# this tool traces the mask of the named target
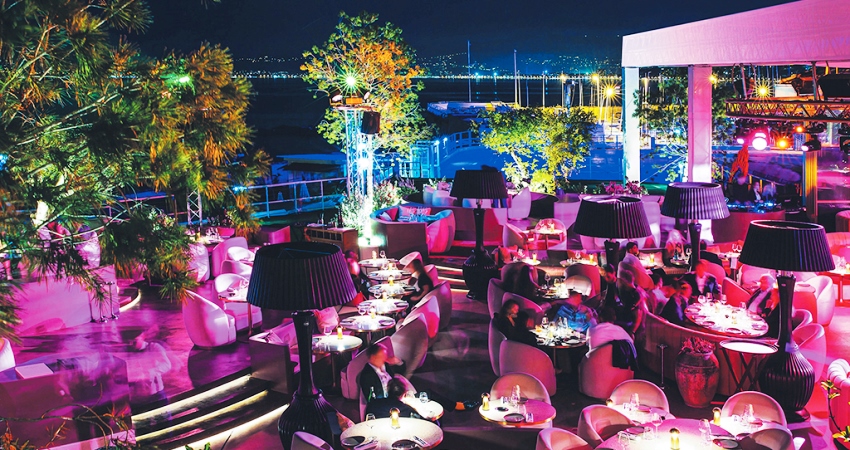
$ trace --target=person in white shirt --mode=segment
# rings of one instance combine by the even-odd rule
[[[594,349],[615,340],[627,340],[633,342],[632,337],[621,327],[613,323],[616,319],[616,313],[612,308],[606,307],[601,310],[598,314],[598,324],[591,326],[588,330],[587,337],[588,353]]]
[[[367,402],[375,398],[386,398],[388,394],[388,383],[394,378],[395,374],[403,372],[404,368],[404,363],[397,357],[388,357],[386,348],[381,344],[371,344],[366,350],[368,358],[368,363],[364,368],[360,375],[359,383],[364,396],[366,396]]]
[[[640,252],[637,243],[633,242],[626,243],[626,254],[623,259],[621,263],[630,265],[637,268],[644,270],[639,258]]]

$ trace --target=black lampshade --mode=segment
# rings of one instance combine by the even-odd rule
[[[457,198],[484,199],[503,199],[508,197],[506,184],[502,173],[496,170],[458,170],[455,175],[450,195]]]
[[[263,308],[278,310],[300,310],[321,309],[346,303],[354,298],[356,292],[342,252],[339,247],[332,244],[312,242],[294,242],[261,247],[256,253],[246,299],[250,304]]]
[[[581,201],[573,230],[580,235],[602,238],[618,239],[622,238],[627,239],[646,237],[652,234],[641,200],[636,198],[624,196],[617,197],[604,195],[584,197]]]
[[[683,219],[699,220],[722,219],[729,217],[729,212],[722,188],[718,183],[682,182],[680,183],[672,183],[668,186],[661,209],[661,214],[665,216]]]
[[[753,266],[783,271],[800,272],[822,272],[831,270],[835,268],[824,228],[816,224],[800,222],[786,221],[757,220],[750,223],[739,261],[742,263]]]

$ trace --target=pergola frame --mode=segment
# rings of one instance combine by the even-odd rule
[[[816,64],[834,67],[850,67],[850,35],[847,31],[847,25],[850,21],[850,2],[838,0],[800,0],[776,6],[624,36],[622,58],[624,85],[624,148],[626,164],[626,179],[640,180],[640,122],[634,115],[637,105],[631,93],[639,88],[639,67],[688,67],[688,107],[689,119],[687,176],[689,181],[710,181],[712,125],[711,121],[712,85],[709,80],[712,66],[732,66],[736,64],[770,65],[797,65]]]

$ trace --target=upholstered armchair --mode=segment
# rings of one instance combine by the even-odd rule
[[[794,450],[795,446],[793,440],[793,434],[786,428],[768,428],[756,431],[740,440],[740,447],[746,449],[752,448],[778,450]]]
[[[487,299],[488,297],[488,305],[489,317],[491,318],[500,311],[502,304],[502,300],[505,293],[502,281],[495,278],[489,280]]]
[[[413,316],[418,313],[423,315],[427,326],[429,339],[433,342],[439,330],[440,318],[439,300],[437,299],[436,292],[432,291],[427,294],[412,308],[409,314],[402,323],[398,325],[397,329],[400,329],[408,323],[408,319],[412,320]]]
[[[228,273],[223,273],[214,279],[214,287],[219,300],[216,304],[223,308],[226,313],[234,317],[237,331],[240,331],[248,327],[248,313],[252,314],[251,323],[255,326],[262,323],[262,310],[243,301],[230,302],[228,300],[231,288],[243,283],[247,285],[248,279],[238,274]]]
[[[502,397],[510,397],[514,386],[519,386],[522,396],[529,399],[536,400],[551,404],[550,396],[546,388],[541,381],[532,375],[525,373],[506,373],[498,378],[493,384],[490,391],[490,399],[498,399]]]
[[[721,409],[721,418],[725,417],[730,418],[734,415],[742,415],[745,407],[749,404],[753,405],[754,410],[758,412],[759,418],[772,421],[786,427],[787,423],[785,415],[781,407],[774,399],[767,395],[760,392],[752,391],[744,391],[735,394],[728,398]]]
[[[406,378],[410,378],[416,369],[420,368],[424,362],[426,358],[429,342],[427,325],[425,316],[421,314],[411,314],[412,319],[394,333],[390,338],[396,356],[405,362],[405,373],[403,374]]]
[[[587,396],[599,399],[609,398],[616,386],[623,382],[634,378],[633,370],[614,367],[612,363],[612,344],[605,344],[590,351],[582,360],[579,365],[579,391]]]
[[[503,228],[502,245],[505,247],[515,247],[524,249],[527,247],[526,234],[519,228],[509,223],[506,223]]]
[[[506,340],[501,343],[499,351],[499,370],[500,374],[505,374],[515,372],[528,374],[533,376],[539,380],[545,387],[550,396],[555,395],[557,390],[554,366],[549,356],[543,351],[529,345],[509,340]]]
[[[416,251],[413,251],[400,258],[397,266],[408,271],[410,265],[414,260],[418,260],[423,263],[423,258],[420,252]]]
[[[240,237],[233,237],[225,240],[214,247],[211,253],[211,273],[212,277],[216,277],[220,273],[222,273],[222,263],[229,258],[227,258],[228,250],[236,247],[248,250],[247,240],[243,237],[239,236]]]
[[[182,312],[186,330],[192,342],[198,347],[207,348],[219,347],[233,343],[236,339],[236,319],[229,315],[221,308],[214,303],[193,292],[189,291],[188,296],[183,304]]]
[[[601,292],[601,276],[599,267],[595,265],[581,264],[574,264],[567,267],[565,271],[565,277],[569,278],[575,275],[581,275],[587,277],[591,284],[591,291],[587,296],[589,298],[595,296]]]
[[[827,276],[819,275],[804,282],[798,282],[795,288],[793,300],[793,306],[798,309],[803,309],[809,311],[812,315],[815,322],[827,327],[833,319],[836,296],[833,280]]]
[[[500,352],[501,344],[507,340],[504,334],[500,332],[496,326],[496,322],[495,319],[491,318],[488,333],[488,345],[491,367],[496,376],[500,376]]]
[[[801,352],[812,365],[815,376],[815,381],[819,381],[826,364],[827,344],[827,340],[823,326],[817,323],[811,323],[797,328],[792,331],[792,338],[799,347]]]
[[[447,209],[434,214],[438,219],[431,223],[427,224],[426,229],[426,235],[428,246],[429,254],[438,253],[436,254],[449,252],[453,244],[456,228],[455,218],[452,210]]]
[[[603,441],[634,425],[629,418],[615,409],[604,405],[591,405],[584,408],[580,414],[576,434],[594,448],[598,447]]]
[[[632,394],[638,394],[642,405],[658,408],[666,411],[670,410],[669,403],[665,393],[655,384],[644,380],[636,379],[624,381],[615,387],[609,398],[617,405],[629,402]]]
[[[537,440],[535,450],[592,450],[592,447],[584,440],[578,436],[566,430],[558,428],[548,428],[540,431]]]
[[[434,291],[436,296],[439,308],[439,315],[440,319],[439,324],[439,329],[444,330],[448,329],[450,322],[453,309],[452,296],[451,288],[447,280],[436,284]]]
[[[522,220],[528,218],[531,207],[531,193],[530,189],[526,187],[510,199],[510,206],[508,209],[508,220]]]
[[[217,276],[221,274],[237,274],[246,278],[250,278],[253,269],[252,265],[240,261],[230,260],[226,260],[222,262],[219,273]]]

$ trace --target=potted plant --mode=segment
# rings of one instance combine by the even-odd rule
[[[693,337],[685,339],[676,360],[675,373],[677,384],[685,404],[690,407],[703,408],[708,407],[716,392],[719,380],[719,363],[717,358],[714,354],[714,344],[704,339]]]

